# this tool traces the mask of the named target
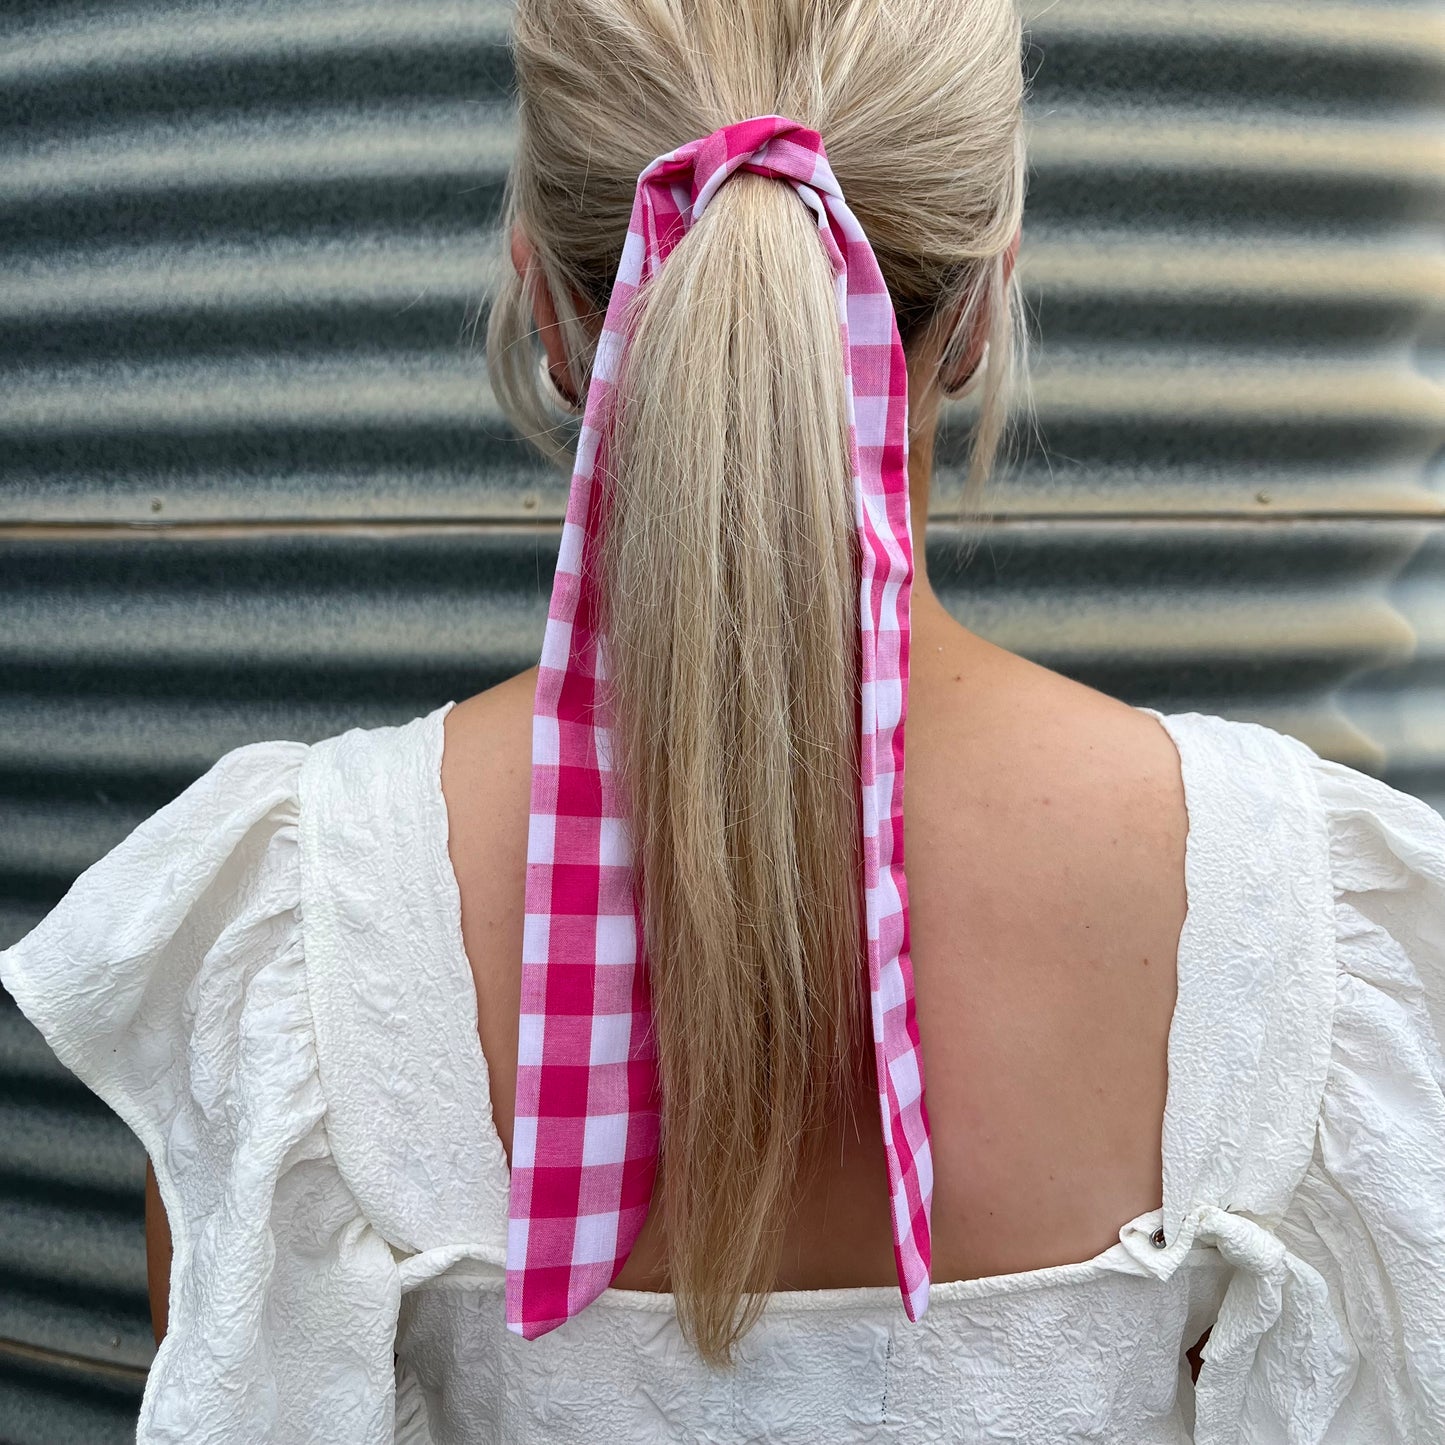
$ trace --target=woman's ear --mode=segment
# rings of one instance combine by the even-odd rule
[[[964,356],[953,375],[941,378],[945,389],[951,392],[963,387],[981,364],[989,330],[991,318],[985,313],[980,313],[975,323],[974,332]],[[1012,278],[1021,246],[1022,230],[1020,226],[1003,257],[1005,285]]]
[[[510,248],[512,263],[519,277],[530,290],[534,325],[541,341],[553,377],[563,394],[574,395],[579,393],[571,376],[568,357],[551,291],[544,274],[535,263],[535,248],[519,222],[513,225]]]
[[[1011,279],[1014,271],[1021,246],[1022,236],[1022,225],[1019,226],[1005,256],[1005,282]]]

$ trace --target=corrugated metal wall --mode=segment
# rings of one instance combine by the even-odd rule
[[[470,327],[482,302],[509,139],[506,5],[418,0],[24,4],[0,16],[0,945],[33,926],[81,870],[234,745],[406,720],[530,665],[538,650],[566,483],[513,441],[492,402]],[[1445,8],[1437,4],[1056,0],[1033,20],[1033,177],[1023,269],[1040,326],[1036,434],[994,493],[997,516],[966,569],[957,532],[936,526],[929,571],[962,619],[1000,644],[1135,702],[1263,720],[1445,806],[1445,479],[1441,479]],[[145,1306],[141,1152],[126,1130],[73,1083],[7,1000],[0,1004],[0,1442],[127,1440],[152,1349]],[[944,437],[940,517],[955,497],[966,417]]]

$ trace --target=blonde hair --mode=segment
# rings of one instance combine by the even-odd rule
[[[813,218],[789,187],[744,172],[725,185],[640,299],[610,445],[611,510],[598,561],[616,764],[629,806],[664,1102],[658,1206],[682,1332],[709,1364],[725,1366],[768,1302],[799,1187],[821,1163],[826,1129],[861,1092],[876,1110],[857,853],[858,566],[840,341],[832,277]],[[641,170],[658,155],[738,119],[778,112],[819,131],[844,194],[869,237],[892,295],[910,365],[913,409],[986,327],[988,350],[964,507],[976,504],[1003,434],[1022,331],[1018,290],[1004,261],[1023,206],[1021,35],[1014,0],[517,0],[513,32],[520,121],[505,218],[525,230],[554,302],[574,377],[585,386]],[[528,278],[510,277],[494,297],[486,344],[493,387],[516,426],[547,447],[557,420],[540,392]]]

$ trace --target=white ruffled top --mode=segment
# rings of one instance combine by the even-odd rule
[[[933,1286],[927,1315],[910,1325],[895,1287],[779,1292],[730,1374],[709,1372],[679,1337],[671,1296],[610,1290],[568,1324],[531,1343],[504,1329],[507,1162],[493,1124],[439,778],[447,704],[405,726],[358,729],[313,745],[277,740],[237,748],[84,873],[53,911],[0,959],[0,979],[65,1064],[122,1116],[152,1156],[174,1241],[168,1330],[146,1383],[137,1439],[203,1445],[583,1445],[649,1445],[653,1442],[1009,1442],[1013,1445],[1422,1445],[1445,1438],[1445,824],[1427,805],[1271,729],[1199,713],[1154,713],[1179,745],[1189,814],[1187,889],[1163,1139],[1164,1206],[1123,1224],[1117,1244],[1084,1263]],[[1212,1324],[1197,1389],[1183,1352]]]

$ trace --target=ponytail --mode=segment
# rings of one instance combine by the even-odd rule
[[[626,799],[661,1086],[659,1169],[654,1200],[680,1327],[704,1360],[725,1365],[775,1288],[788,1225],[833,1131],[856,1103],[878,1110],[859,879],[859,557],[835,282],[815,220],[791,187],[739,171],[711,200],[636,299],[604,452],[605,519],[594,561],[616,775]],[[518,152],[508,183],[506,221],[524,226],[557,309],[575,383],[588,386],[597,342],[583,315],[606,310],[639,174],[662,153],[746,116],[785,114],[823,134],[831,167],[881,267],[909,360],[924,359],[909,401],[931,402],[941,364],[951,373],[985,324],[989,343],[964,503],[976,508],[1008,416],[1023,330],[1018,285],[1003,261],[1023,209],[1022,81],[1017,0],[517,0],[512,37],[519,90]],[[527,281],[509,273],[493,303],[487,337],[491,383],[517,429],[556,455],[560,431],[539,393]]]
[[[858,565],[841,345],[832,274],[813,218],[790,187],[742,174],[725,187],[646,290],[623,367],[610,451],[613,494],[600,555],[617,763],[630,804],[662,1081],[661,1210],[678,1313],[703,1355],[721,1355],[754,1324],[777,1275],[786,1226],[799,1192],[798,1166],[814,1167],[837,1100],[852,1098],[866,1048],[857,851]]]

